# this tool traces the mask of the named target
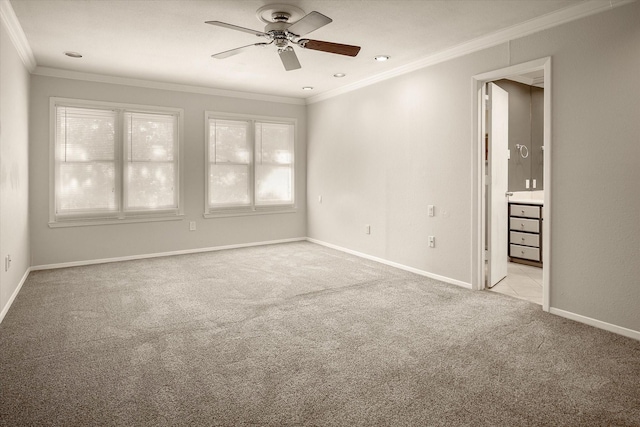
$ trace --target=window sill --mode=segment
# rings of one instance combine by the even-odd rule
[[[296,213],[298,209],[294,206],[286,206],[288,207],[274,208],[245,209],[243,210],[234,210],[230,209],[205,212],[203,215],[204,218],[218,218],[227,217],[250,216],[258,215],[279,214],[283,214]]]
[[[101,218],[91,219],[87,218],[79,219],[64,219],[56,221],[50,221],[47,225],[51,228],[80,227],[81,226],[108,225],[119,224],[140,223],[166,221],[174,221],[183,220],[184,216],[183,214],[175,214],[177,215],[165,216],[147,216],[119,218]]]

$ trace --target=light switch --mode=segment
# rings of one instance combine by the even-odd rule
[[[527,179],[525,181],[525,188],[528,189],[530,188],[530,181],[531,180]]]

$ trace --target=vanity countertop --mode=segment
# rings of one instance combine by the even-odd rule
[[[511,203],[531,204],[543,206],[543,200],[539,199],[532,199],[512,197],[509,197],[508,202]]]
[[[543,206],[544,198],[544,192],[541,190],[534,191],[517,191],[513,192],[513,194],[509,196],[508,201],[510,203],[514,203],[531,204],[536,205]]]

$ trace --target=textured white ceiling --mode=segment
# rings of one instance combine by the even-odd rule
[[[11,4],[31,46],[38,66],[123,77],[289,97],[303,98],[332,90],[396,68],[468,41],[577,4],[581,0],[473,0],[469,1],[391,0],[303,0],[299,1],[221,0],[11,0]],[[354,58],[295,48],[303,69],[286,72],[274,47],[259,48],[222,60],[211,59],[211,54],[262,41],[250,34],[204,24],[208,20],[216,20],[263,31],[264,25],[256,16],[256,10],[269,3],[295,4],[307,13],[315,10],[333,19],[332,23],[309,34],[307,38],[362,46],[362,51]],[[76,51],[85,55],[80,60],[63,56],[64,51]],[[372,58],[379,54],[391,55],[391,61],[376,63]],[[314,92],[302,92],[302,86],[314,86]],[[333,73],[347,73],[345,78],[334,78]]]

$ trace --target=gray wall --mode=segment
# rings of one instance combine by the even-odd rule
[[[0,247],[0,321],[6,312],[9,300],[17,289],[30,266],[28,189],[29,190],[28,150],[29,74],[11,41],[4,25],[4,21],[0,19],[1,24],[0,39]],[[9,254],[12,260],[9,270],[5,271],[5,258]]]
[[[534,87],[510,80],[503,79],[493,82],[509,93],[509,138],[508,145],[511,155],[508,164],[509,172],[508,191],[520,191],[543,190],[543,161],[542,151],[543,139],[543,107],[544,93],[543,89]],[[523,145],[527,147],[522,153],[528,157],[521,156],[517,145]],[[526,188],[526,179],[530,179],[530,188]],[[533,179],[536,179],[536,189],[533,188]]]
[[[614,9],[348,93],[309,106],[308,229],[309,237],[458,280],[472,282],[472,234],[474,182],[472,156],[476,142],[472,130],[472,97],[471,76],[552,55],[552,182],[544,184],[552,199],[550,251],[551,307],[640,332],[640,262],[640,199],[631,186],[640,181],[640,29],[640,2],[635,2]],[[427,217],[427,204],[436,204],[436,217]],[[436,248],[428,248],[427,235],[436,235]],[[372,224],[371,236],[363,233],[365,223]],[[317,200],[318,195],[324,196],[321,205]]]
[[[32,75],[31,91],[31,157],[31,184],[30,193],[33,266],[131,256],[302,237],[306,237],[306,106],[135,87]],[[82,99],[184,108],[184,167],[185,220],[59,228],[48,228],[49,196],[49,98],[53,96]],[[298,120],[295,167],[297,213],[259,215],[222,218],[203,218],[204,208],[205,166],[204,162],[205,144],[204,110],[294,118]],[[189,221],[197,221],[197,231],[189,232]]]
[[[308,191],[308,235],[312,238],[466,283],[471,284],[472,184],[473,155],[471,132],[471,76],[477,72],[488,71],[505,62],[507,51],[506,46],[499,46],[378,83],[328,100],[308,105],[309,136]],[[436,236],[436,248],[428,248],[428,235]],[[435,205],[435,217],[428,217],[428,205]],[[364,234],[363,224],[371,224],[371,235]],[[323,195],[323,203],[318,203],[318,195]]]
[[[537,185],[536,189],[531,188],[531,190],[544,190],[544,154],[543,150],[544,140],[543,129],[544,131],[544,89],[536,87],[531,87],[531,121],[532,125],[531,134],[531,147],[533,148],[530,152],[530,156],[531,178],[537,180]]]

